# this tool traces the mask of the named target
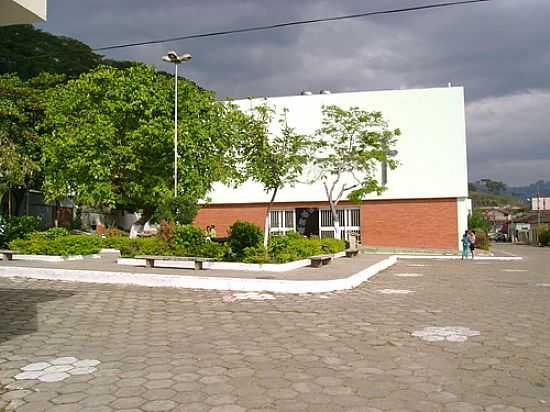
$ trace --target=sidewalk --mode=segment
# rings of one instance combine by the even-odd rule
[[[0,267],[36,268],[61,269],[76,271],[84,270],[89,271],[111,272],[135,274],[153,274],[175,276],[185,276],[227,278],[260,279],[285,280],[301,281],[330,280],[346,278],[387,258],[387,255],[370,255],[360,254],[353,258],[341,258],[335,259],[328,265],[317,268],[307,267],[281,273],[273,272],[234,271],[226,270],[206,270],[196,271],[189,269],[134,267],[123,265],[117,265],[115,254],[105,254],[99,259],[85,258],[85,260],[54,262],[20,261],[0,261]]]
[[[114,254],[104,255],[99,259],[87,258],[83,260],[56,262],[10,261],[0,261],[0,277],[17,277],[76,282],[180,288],[218,290],[249,291],[253,292],[266,291],[276,293],[321,293],[355,288],[380,272],[395,264],[398,259],[423,260],[427,259],[446,260],[458,260],[459,256],[386,255],[361,253],[356,258],[336,258],[328,265],[318,268],[307,267],[285,272],[263,272],[216,270],[211,269],[198,271],[187,269],[132,267],[123,265],[118,265]],[[512,260],[521,258],[505,256],[503,257],[479,257],[478,260]]]

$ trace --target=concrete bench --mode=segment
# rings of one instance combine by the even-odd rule
[[[0,250],[0,255],[2,255],[4,261],[5,260],[9,261],[13,260],[13,255],[19,253],[18,251],[8,250]]]
[[[358,255],[359,250],[357,249],[348,249],[345,251],[346,255],[344,255],[348,258],[350,258]]]
[[[143,255],[139,255],[134,258],[140,259],[144,259],[146,262],[146,267],[155,267],[155,261],[159,260],[166,261],[189,261],[194,262],[194,270],[203,270],[203,263],[215,260],[211,258],[195,257],[190,257],[168,256],[159,256]]]
[[[318,256],[314,256],[310,257],[311,262],[311,266],[317,268],[322,266],[323,265],[328,265],[332,259],[332,255],[320,255]]]

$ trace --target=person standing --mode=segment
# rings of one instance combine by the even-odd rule
[[[473,260],[474,258],[474,254],[476,239],[475,231],[471,231],[469,232],[470,246],[470,250],[472,258]]]
[[[462,253],[462,260],[463,260],[468,257],[468,256],[470,252],[470,238],[468,230],[466,230],[463,235],[462,240],[462,248],[463,246]]]

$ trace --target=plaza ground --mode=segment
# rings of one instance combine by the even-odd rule
[[[521,262],[403,260],[354,290],[312,295],[268,295],[269,300],[234,300],[232,292],[116,286],[20,279],[0,279],[0,384],[4,387],[0,405],[20,411],[365,411],[550,411],[550,249],[502,245],[497,250],[525,257]],[[57,382],[44,382],[37,379],[15,379],[27,365],[67,357],[101,362],[88,373],[71,375]],[[462,327],[438,332],[427,327]]]

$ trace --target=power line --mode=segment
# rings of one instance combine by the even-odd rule
[[[96,48],[92,51],[102,51],[132,47],[164,43],[168,42],[195,39],[234,34],[277,29],[285,27],[302,25],[359,18],[380,15],[403,13],[417,11],[440,8],[492,1],[490,0],[467,0],[465,1],[456,1],[403,8],[368,12],[346,15],[288,22],[262,26],[258,26],[229,30],[197,34],[185,35],[169,38],[131,43],[126,43],[115,45]]]

